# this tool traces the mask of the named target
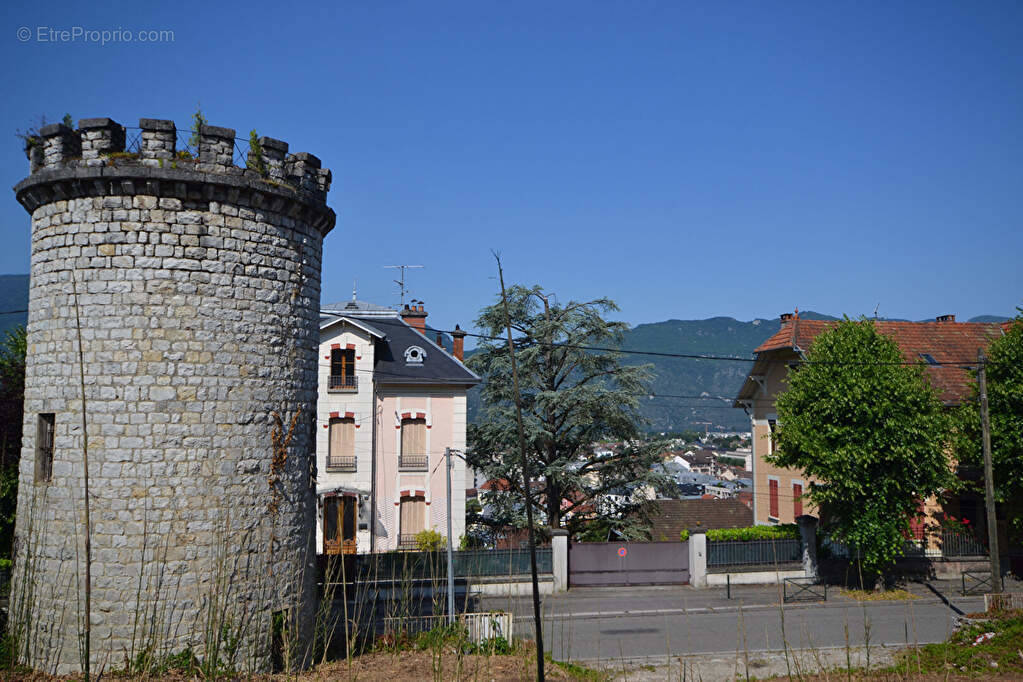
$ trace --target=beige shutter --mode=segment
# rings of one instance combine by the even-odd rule
[[[425,419],[402,419],[401,450],[402,455],[421,455],[426,454],[426,424]]]
[[[349,457],[354,456],[355,452],[354,448],[355,434],[355,423],[353,418],[347,418],[342,420],[341,428],[342,436],[341,450],[340,451],[343,456]]]
[[[354,456],[355,424],[353,418],[332,418],[329,424],[329,445],[328,456],[332,458],[350,457]]]
[[[334,457],[338,457],[343,454],[344,440],[343,424],[341,419],[334,418],[330,420],[329,427],[329,456]]]
[[[400,516],[400,526],[399,533],[402,535],[414,535],[426,529],[426,506],[424,497],[404,497],[401,499]]]
[[[416,522],[416,526],[420,532],[421,531],[426,529],[426,508],[425,499],[421,497],[415,499],[414,504]]]

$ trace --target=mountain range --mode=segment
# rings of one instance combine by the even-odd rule
[[[650,394],[642,399],[641,414],[648,420],[650,429],[656,431],[680,431],[685,429],[748,430],[750,422],[742,410],[731,408],[731,402],[738,391],[749,369],[753,350],[780,328],[779,318],[757,319],[745,322],[729,317],[715,317],[702,320],[672,320],[638,325],[626,332],[622,348],[627,351],[734,357],[737,361],[708,360],[627,354],[624,361],[629,364],[650,364],[654,377]],[[27,322],[29,275],[0,275],[0,337],[7,330]],[[468,395],[469,420],[473,420],[479,411],[479,389],[475,388]],[[1010,319],[1002,316],[984,315],[972,318],[969,322],[996,322]],[[799,314],[804,319],[840,319],[808,310]],[[442,341],[450,351],[450,338],[445,334]],[[430,330],[430,339],[437,334]]]
[[[622,347],[625,351],[643,351],[655,353],[735,357],[735,361],[676,358],[642,354],[624,356],[626,364],[650,364],[654,377],[650,394],[641,400],[641,414],[647,420],[649,430],[659,432],[694,430],[749,431],[749,418],[742,410],[730,407],[749,370],[754,349],[780,329],[780,320],[760,318],[745,322],[729,317],[715,317],[702,320],[673,320],[638,325],[626,332]],[[469,393],[469,421],[474,419],[479,407],[478,388]],[[811,311],[800,311],[801,319],[836,320],[840,318]],[[999,322],[1010,318],[985,315],[971,318],[969,322]]]

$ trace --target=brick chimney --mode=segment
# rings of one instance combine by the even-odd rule
[[[955,314],[944,314],[946,315],[941,315],[936,318],[936,322],[941,323],[947,323],[952,322],[953,324],[956,320]]]
[[[451,334],[453,341],[453,354],[460,362],[464,362],[464,338],[467,333],[460,329],[459,325],[457,323],[454,330]]]
[[[405,322],[425,336],[425,320],[428,315],[421,302],[418,305],[406,306],[401,310],[400,315]]]
[[[780,318],[781,324],[783,327],[794,319],[794,313],[781,313]]]

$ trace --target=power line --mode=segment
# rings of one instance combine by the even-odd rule
[[[819,364],[823,365],[874,366],[909,366],[974,368],[977,364],[977,359],[947,360],[930,363],[922,359],[918,361],[881,362],[873,361],[825,361],[803,360],[796,361],[780,359],[758,358],[748,358],[710,354],[692,353],[676,353],[597,346],[580,344],[533,341],[531,345],[628,355],[724,362],[736,362],[797,365]],[[471,337],[489,341],[503,341],[502,337],[474,333],[457,330],[461,333]],[[26,308],[16,310],[0,311],[0,315],[29,313]],[[434,333],[452,334],[455,330],[430,329]],[[388,267],[422,267],[420,266],[384,266]]]
[[[882,362],[870,361],[812,361],[802,360],[798,361],[760,358],[747,358],[709,354],[687,353],[674,353],[594,346],[579,344],[547,342],[531,340],[531,345],[622,354],[684,359],[737,362],[762,362],[770,364],[810,364],[884,366],[952,366],[972,367],[977,365],[976,359],[942,361],[931,364],[922,359],[917,361]],[[503,342],[503,337],[499,337],[462,331],[466,336],[493,341]],[[453,330],[431,329],[436,332],[451,334]]]

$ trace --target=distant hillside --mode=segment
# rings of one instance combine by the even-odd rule
[[[749,362],[669,358],[653,356],[631,355],[624,360],[630,364],[652,364],[655,377],[651,396],[642,401],[642,413],[650,422],[650,428],[656,431],[678,431],[686,429],[748,430],[749,420],[743,410],[731,408],[731,404],[751,366]],[[717,317],[704,320],[674,320],[638,325],[626,334],[623,349],[665,353],[724,356],[750,359],[754,349],[781,328],[779,319],[757,319],[744,323],[730,317]],[[473,421],[479,406],[479,389],[474,389],[469,396],[469,418]],[[800,318],[834,320],[839,318],[810,311],[800,312]],[[986,315],[972,318],[969,322],[999,322],[1010,318]],[[704,399],[659,397],[661,396],[703,396]]]
[[[642,399],[642,413],[651,423],[651,428],[658,431],[675,431],[692,428],[703,429],[744,430],[749,428],[748,418],[742,410],[729,407],[750,368],[750,363],[628,355],[625,361],[630,364],[652,364],[655,377],[652,388],[653,398]],[[756,347],[781,327],[778,318],[742,322],[729,317],[716,317],[704,320],[673,320],[639,325],[626,333],[623,349],[666,353],[724,356],[749,359]],[[29,275],[0,275],[0,312],[25,310],[28,305]],[[26,325],[27,313],[0,313],[0,335],[16,325]],[[479,410],[479,387],[468,392],[469,419],[473,422]],[[983,315],[971,318],[969,322],[999,322],[1011,319],[1003,316]],[[805,319],[839,319],[807,310],[799,315]],[[721,400],[659,397],[659,396],[704,396]],[[451,338],[442,333],[442,345],[451,351]],[[428,337],[435,340],[438,332],[428,328]]]
[[[10,313],[5,311],[23,311],[28,308],[29,275],[24,275],[0,275],[0,339],[10,329],[18,325],[25,325],[27,321],[27,312]]]
[[[675,431],[691,428],[703,428],[731,430],[748,429],[749,419],[742,410],[731,408],[731,404],[751,366],[750,362],[688,359],[633,355],[625,360],[630,364],[652,364],[656,378],[653,383],[653,397],[643,401],[642,413],[651,423],[651,428],[660,431]],[[704,320],[674,320],[637,326],[626,335],[623,349],[670,353],[723,356],[750,359],[755,348],[781,328],[779,319],[757,319],[744,323],[729,317],[716,317]],[[838,319],[806,310],[799,315],[805,319]],[[702,396],[706,399],[657,397],[658,395],[673,396]]]
[[[745,430],[749,427],[748,418],[742,410],[731,408],[731,401],[738,391],[750,367],[750,362],[732,362],[636,355],[628,355],[624,361],[629,364],[651,364],[655,379],[652,385],[653,398],[643,398],[641,412],[650,422],[650,428],[659,431],[675,431],[692,428],[704,429]],[[625,334],[623,350],[639,350],[663,353],[725,356],[750,359],[754,349],[781,327],[779,319],[758,319],[744,323],[729,317],[716,317],[704,320],[675,320],[639,325]],[[470,391],[468,402],[470,420],[474,419],[479,407],[479,388]],[[809,311],[799,313],[805,319],[838,319]],[[724,400],[667,398],[658,395],[720,397]]]

